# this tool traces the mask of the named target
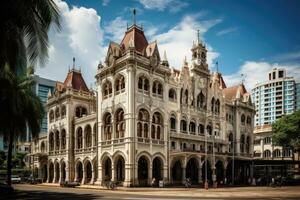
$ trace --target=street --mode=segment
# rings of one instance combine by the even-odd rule
[[[79,199],[88,200],[94,199],[125,200],[152,200],[150,199],[161,200],[165,199],[172,200],[178,200],[183,199],[187,200],[200,199],[212,199],[216,200],[237,199],[296,199],[300,199],[300,187],[264,188],[245,187],[237,188],[229,188],[205,190],[196,188],[189,189],[181,188],[165,188],[161,189],[157,188],[134,188],[129,190],[123,189],[113,191],[96,189],[74,188],[64,188],[53,186],[47,186],[19,184],[20,185],[15,185],[16,193],[12,195],[0,196],[0,199],[16,199],[34,200],[41,199],[45,200],[56,199],[70,199],[68,200]]]

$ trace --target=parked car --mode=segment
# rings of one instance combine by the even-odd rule
[[[32,176],[31,176],[27,178],[26,182],[30,184],[38,184],[42,183],[42,180],[40,178],[36,178]]]
[[[16,175],[12,175],[11,178],[11,180],[13,184],[20,183],[21,183],[21,179],[20,176]]]

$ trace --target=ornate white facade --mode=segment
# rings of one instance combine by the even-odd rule
[[[206,60],[206,48],[199,40],[192,47],[192,59],[189,64],[186,58],[180,70],[169,67],[165,52],[161,60],[156,42],[148,43],[141,28],[135,25],[127,29],[123,39],[120,44],[111,42],[108,49],[105,64],[99,64],[96,75],[97,85],[97,91],[93,92],[88,89],[79,71],[72,69],[63,84],[58,82],[55,94],[49,94],[47,106],[49,118],[47,138],[42,141],[35,141],[38,146],[43,141],[47,147],[47,151],[43,154],[47,161],[44,165],[37,161],[36,165],[45,181],[56,183],[64,181],[79,181],[83,184],[101,184],[105,180],[109,179],[116,181],[125,186],[134,186],[149,185],[152,179],[163,180],[167,184],[178,184],[190,177],[194,184],[202,183],[207,178],[210,183],[213,179],[219,183],[224,182],[226,176],[229,183],[232,176],[232,158],[235,158],[235,176],[237,182],[246,183],[250,174],[249,162],[252,158],[253,148],[253,118],[255,112],[250,97],[243,84],[227,88],[225,83],[220,73],[210,73]],[[39,148],[34,148],[33,155],[41,157]]]

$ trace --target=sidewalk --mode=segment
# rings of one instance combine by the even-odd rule
[[[221,188],[213,189],[213,188],[206,190],[202,188],[178,188],[174,187],[168,188],[161,188],[141,187],[131,188],[123,187],[119,187],[115,190],[108,190],[104,187],[93,185],[84,185],[75,188],[84,189],[89,189],[95,191],[118,193],[128,193],[145,195],[168,196],[178,196],[209,197],[219,198],[232,197],[262,198],[269,197],[277,198],[296,197],[300,197],[300,186],[280,187],[273,188],[271,187],[239,187]],[[60,187],[58,184],[43,183],[38,185],[39,186],[44,187],[42,186]]]

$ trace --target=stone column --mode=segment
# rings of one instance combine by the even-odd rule
[[[150,185],[152,181],[153,177],[153,170],[151,162],[148,170],[148,176],[149,174],[148,181],[149,186]]]
[[[115,167],[113,161],[112,162],[111,168],[112,172],[111,177],[112,175],[111,180],[114,181],[116,180],[116,176]]]
[[[95,176],[94,174],[95,172],[94,165],[92,165],[92,175],[91,179],[90,184],[94,184],[94,180]]]
[[[198,169],[198,183],[201,184],[203,183],[202,176],[202,170],[201,165]]]
[[[184,168],[186,167],[182,168],[182,182],[183,184],[186,180],[186,168]]]
[[[86,172],[84,164],[83,165],[83,177],[81,183],[82,185],[85,184],[86,180]]]
[[[65,171],[65,181],[68,182],[70,181],[69,172],[69,168],[70,170],[69,166],[69,162],[66,162]]]
[[[54,171],[54,175],[52,183],[55,183],[57,177],[57,173],[55,165],[54,165],[53,169],[54,167],[53,173]]]
[[[60,163],[59,165],[59,171],[58,169],[59,174],[59,178],[58,183],[61,183],[62,181],[62,168]]]
[[[49,183],[50,179],[50,165],[48,162],[47,167],[47,178],[46,182]]]

